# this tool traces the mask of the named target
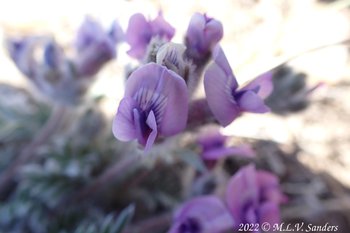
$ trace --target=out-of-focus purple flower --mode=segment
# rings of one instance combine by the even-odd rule
[[[197,63],[202,61],[207,60],[213,47],[222,39],[223,35],[223,27],[221,22],[209,17],[205,14],[203,15],[199,13],[195,13],[192,17],[188,27],[185,39],[185,43],[187,48],[187,55],[191,58]]]
[[[101,24],[87,16],[85,20],[79,29],[77,35],[75,42],[76,54],[74,61],[76,66],[77,76],[82,77],[89,77],[95,75],[101,68],[105,64],[116,56],[116,44],[122,40],[123,36],[122,30],[116,20],[109,31],[104,30]]]
[[[17,39],[9,39],[7,45],[11,57],[20,71],[30,79],[31,81],[41,92],[55,101],[65,104],[73,104],[79,101],[87,86],[86,86],[85,82],[78,82],[74,80],[74,73],[71,65],[69,61],[66,57],[63,50],[52,38],[43,36],[44,37],[28,37]]]
[[[235,146],[230,147],[226,146],[226,142],[228,137],[223,135],[218,131],[207,132],[202,134],[197,140],[202,149],[201,155],[204,160],[213,160],[215,161],[228,156],[239,155],[237,156],[254,157],[255,154],[251,147],[247,145]]]
[[[6,46],[10,56],[19,70],[25,75],[29,78],[32,79],[34,74],[33,68],[34,69],[35,62],[32,56],[32,54],[39,39],[34,37],[25,37],[23,38],[12,38],[7,40],[6,42]]]
[[[147,20],[143,15],[139,13],[135,14],[130,18],[128,27],[126,33],[126,39],[130,47],[128,54],[133,57],[140,60],[144,57],[148,46],[150,42],[153,37],[157,37],[165,42],[170,41],[174,35],[175,29],[169,23],[165,21],[161,12],[159,12],[158,16],[153,20]]]
[[[113,123],[113,132],[116,138],[122,141],[129,141],[135,139],[141,144],[145,146],[145,150],[150,149],[158,135],[167,136],[175,135],[180,132],[186,127],[188,110],[188,99],[187,88],[184,80],[179,75],[163,66],[154,63],[150,63],[141,67],[132,73],[128,79],[126,85],[126,89],[124,97],[120,103],[118,110]]]
[[[267,222],[271,224],[278,223],[280,222],[280,215],[279,204],[283,201],[284,197],[280,190],[278,178],[271,173],[264,171],[260,171],[255,169],[254,165],[247,165],[239,170],[231,179],[228,184],[226,194],[226,199],[227,205],[235,221],[235,227],[237,228],[240,223],[260,223]]]
[[[265,104],[263,100],[265,98],[270,94],[273,88],[272,83],[272,74],[267,73],[258,77],[246,85],[239,89],[238,88],[238,84],[225,55],[219,45],[213,51],[213,61],[205,72],[204,79],[204,84],[207,101],[212,112],[221,125],[226,126],[230,123],[243,112],[262,113],[268,112],[269,108]]]
[[[20,71],[30,79],[43,94],[50,97],[54,101],[69,105],[78,103],[82,98],[92,80],[90,79],[81,79],[81,77],[89,77],[95,75],[105,63],[115,56],[115,44],[121,39],[122,33],[120,27],[115,22],[110,32],[105,32],[102,28],[100,24],[90,18],[86,18],[84,23],[79,30],[77,36],[75,43],[76,53],[74,58],[67,57],[60,45],[52,38],[47,36],[32,36],[15,39],[8,39],[7,44],[7,48],[12,59]]]
[[[65,62],[66,58],[62,48],[56,43],[55,42],[50,40],[48,43],[46,43],[44,47],[43,60],[44,65],[49,69],[53,70],[58,69],[59,69],[61,65]]]
[[[221,233],[229,229],[232,229],[234,223],[233,219],[224,203],[218,198],[216,196],[208,195],[209,196],[198,197],[191,200],[183,204],[176,212],[174,218],[173,224],[171,228],[167,233]]]

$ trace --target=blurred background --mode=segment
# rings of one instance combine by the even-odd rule
[[[259,155],[263,157],[267,167],[280,177],[282,189],[292,201],[283,208],[283,217],[291,222],[306,221],[317,223],[329,222],[340,226],[339,232],[350,232],[350,91],[350,0],[229,0],[214,1],[206,0],[194,0],[180,1],[94,0],[58,1],[35,0],[25,1],[0,1],[0,39],[3,45],[0,49],[0,169],[7,167],[20,148],[29,143],[34,134],[47,119],[52,103],[44,98],[18,70],[10,58],[5,47],[5,37],[22,35],[53,35],[58,43],[67,48],[71,47],[76,31],[86,15],[92,16],[107,27],[115,18],[126,30],[130,15],[140,12],[154,18],[161,9],[166,20],[177,29],[173,42],[182,42],[189,20],[194,12],[202,12],[221,21],[224,27],[224,36],[221,43],[239,82],[243,83],[266,71],[273,70],[275,90],[267,101],[273,112],[262,115],[246,114],[221,131],[225,134],[253,144]],[[24,180],[29,177],[43,178],[38,172],[61,172],[73,178],[82,186],[98,174],[112,161],[111,151],[127,150],[111,136],[111,122],[123,94],[125,67],[135,63],[126,53],[128,45],[124,43],[118,46],[117,58],[106,65],[98,74],[88,94],[90,100],[70,111],[50,141],[38,149],[40,161],[26,168],[17,183],[23,183],[24,193],[40,193],[39,198],[52,200],[53,191],[45,197],[40,196],[50,185],[28,191],[34,180]],[[0,210],[0,232],[17,232],[10,225],[26,222],[20,217],[37,212],[21,202],[14,202],[12,187],[8,192],[3,195]],[[108,211],[120,210],[131,196],[125,197],[114,190],[99,199]],[[45,232],[39,217],[32,227],[19,228],[18,232]],[[68,158],[61,156],[50,161],[43,159],[47,155],[69,154]],[[11,202],[15,206],[13,210],[7,205]],[[233,166],[227,160],[225,166]],[[74,153],[76,161],[70,158]],[[140,214],[139,219],[148,214]],[[120,199],[114,200],[111,195]],[[134,192],[135,196],[142,194]]]

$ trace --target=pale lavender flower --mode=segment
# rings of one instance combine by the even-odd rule
[[[229,181],[226,192],[226,199],[227,205],[235,221],[235,228],[237,228],[240,223],[246,224],[245,223],[251,224],[267,222],[271,224],[278,223],[280,222],[280,213],[279,206],[284,200],[284,196],[280,190],[278,178],[270,172],[257,170],[255,169],[254,165],[247,165],[239,170]]]
[[[79,29],[77,35],[75,42],[76,54],[74,61],[76,69],[77,76],[82,77],[90,77],[96,74],[105,64],[116,56],[116,44],[123,39],[123,34],[122,30],[116,20],[109,31],[104,30],[101,24],[87,16],[85,20]]]
[[[145,56],[148,46],[152,38],[157,37],[165,42],[170,41],[174,35],[175,29],[169,23],[165,21],[161,12],[159,12],[158,16],[153,20],[147,20],[142,14],[138,13],[134,15],[130,18],[128,27],[126,33],[126,39],[130,47],[128,54],[133,57],[140,60]]]
[[[273,88],[272,85],[272,75],[268,73],[258,77],[246,85],[239,89],[238,88],[238,83],[227,60],[227,59],[220,46],[217,46],[213,52],[213,61],[205,72],[204,79],[204,84],[207,101],[210,108],[215,117],[222,126],[226,126],[230,123],[243,112],[262,113],[268,112],[269,108],[265,104],[263,99],[267,97],[271,92]]]
[[[221,233],[233,228],[233,219],[224,203],[218,198],[215,196],[209,195],[195,198],[183,204],[176,212],[174,217],[173,224],[168,233]]]
[[[239,156],[250,157],[254,157],[255,153],[249,145],[232,146],[230,147],[226,145],[228,137],[223,135],[218,131],[210,131],[206,132],[199,136],[198,140],[197,140],[201,148],[201,157],[205,160],[211,160],[216,161],[222,158],[235,155]]]
[[[8,49],[11,57],[20,71],[30,79],[31,81],[41,92],[55,101],[65,104],[73,104],[79,101],[82,93],[84,93],[86,86],[85,82],[76,82],[74,73],[70,62],[66,57],[62,48],[50,37],[26,37],[19,39],[10,39],[8,42]]]
[[[163,66],[154,63],[150,63],[139,68],[131,74],[126,83],[125,94],[119,106],[118,111],[114,119],[113,126],[113,132],[116,138],[122,141],[129,141],[137,139],[139,143],[145,146],[145,150],[150,149],[158,136],[169,136],[174,135],[180,132],[186,127],[188,110],[188,99],[187,88],[184,80],[179,75]]]
[[[39,40],[39,38],[33,37],[25,37],[23,38],[12,38],[7,40],[6,42],[6,46],[10,56],[13,61],[18,69],[25,75],[29,78],[32,79],[34,75],[34,70],[36,63],[33,58],[32,54],[35,49],[36,45]]]
[[[186,33],[185,42],[187,49],[187,53],[188,57],[192,58],[196,64],[204,62],[210,57],[210,53],[213,47],[222,39],[223,35],[223,27],[221,22],[209,17],[205,14],[203,15],[199,13],[195,13],[191,19]]]
[[[90,18],[86,18],[84,23],[79,30],[77,36],[75,43],[76,54],[73,58],[67,57],[64,51],[61,47],[53,38],[46,36],[33,36],[8,40],[7,47],[10,55],[19,70],[31,80],[41,92],[57,102],[70,105],[78,103],[82,98],[92,80],[90,79],[83,79],[80,77],[90,77],[96,74],[104,64],[115,56],[115,44],[121,39],[122,33],[120,28],[117,23],[114,23],[112,28],[109,32],[105,32],[100,24]]]

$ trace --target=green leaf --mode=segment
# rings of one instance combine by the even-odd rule
[[[121,233],[126,226],[127,225],[128,225],[134,215],[135,207],[133,204],[131,204],[120,213],[116,222],[109,232],[107,233]]]
[[[191,166],[198,171],[202,173],[206,173],[207,171],[207,169],[203,161],[200,156],[192,151],[188,150],[182,150],[178,152],[177,157],[184,162]]]

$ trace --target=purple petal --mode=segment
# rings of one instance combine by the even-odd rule
[[[259,221],[260,223],[267,222],[271,224],[271,225],[274,224],[280,223],[281,219],[280,214],[280,210],[278,204],[271,202],[266,202],[260,206],[258,213],[260,218]]]
[[[116,42],[117,37],[122,35],[116,35],[122,33],[120,28],[118,29],[118,24],[114,23],[112,31],[108,32],[104,30],[101,24],[89,17],[87,17],[82,25],[78,31],[76,40],[75,45],[77,51],[76,56],[74,60],[75,67],[77,71],[77,75],[80,77],[89,77],[93,76],[110,60],[116,56]]]
[[[126,86],[125,97],[129,97],[136,98],[140,90],[144,89],[145,94],[143,98],[140,98],[140,107],[142,108],[150,104],[154,104],[155,112],[157,119],[159,133],[165,136],[170,136],[180,132],[186,127],[188,111],[188,100],[187,87],[185,81],[178,75],[162,66],[152,63],[143,66],[132,73],[127,82]]]
[[[260,97],[264,99],[268,97],[270,95],[273,90],[273,85],[272,78],[273,76],[272,72],[267,72],[263,74],[254,79],[242,88],[239,90],[258,90],[257,93]]]
[[[222,24],[218,21],[201,14],[195,13],[192,17],[189,24],[186,34],[186,45],[188,49],[193,51],[192,54],[196,54],[198,56],[205,55],[215,46],[218,41],[220,41],[223,35],[223,29]]]
[[[162,12],[159,12],[158,16],[152,21],[150,23],[151,28],[153,36],[154,35],[156,35],[160,37],[169,41],[171,40],[175,33],[175,28],[173,27],[166,21],[165,20],[162,14]]]
[[[118,140],[123,141],[129,141],[134,139],[138,136],[137,135],[136,129],[134,125],[133,108],[134,110],[137,106],[137,103],[131,98],[125,98],[123,99],[122,99],[119,105],[118,111],[116,115],[113,120],[113,126],[112,130],[114,135]]]
[[[145,151],[151,150],[150,149],[155,141],[155,140],[157,136],[158,131],[157,130],[157,126],[155,116],[153,112],[154,111],[151,111],[148,116],[146,122],[150,129],[152,130],[148,137],[145,148]]]
[[[246,145],[241,145],[243,146],[230,147],[226,147],[209,150],[208,150],[203,153],[202,154],[203,159],[212,160],[216,160],[230,156],[235,156],[254,157],[255,155],[255,153],[250,146]]]
[[[258,94],[257,94],[253,91],[245,91],[237,100],[239,107],[244,111],[256,113],[265,113],[269,111],[269,109],[265,104],[263,100],[263,99],[260,98]]]
[[[136,108],[134,108],[133,110],[132,108],[133,118],[133,123],[136,130],[136,137],[138,141],[141,145],[146,145],[149,134],[149,129],[145,123],[143,117],[142,113]]]
[[[243,214],[244,214],[244,222],[253,224],[258,222],[258,217],[254,206],[250,206]]]
[[[118,21],[113,21],[113,22],[108,34],[109,36],[113,41],[116,44],[124,40],[126,38],[124,38],[125,36],[123,31]]]
[[[238,86],[238,83],[234,75],[230,65],[221,47],[221,46],[218,45],[214,48],[213,53],[213,59],[218,66],[223,70],[225,74],[229,79],[228,81],[230,86],[232,90],[236,90]]]
[[[269,172],[260,170],[258,172],[257,180],[259,187],[263,187],[261,188],[268,187],[275,187],[279,185],[279,182],[277,176]]]
[[[201,146],[203,151],[212,150],[210,149],[217,148],[221,148],[225,147],[225,143],[227,138],[227,136],[222,135],[219,131],[213,130],[214,131],[205,132],[201,135],[199,136],[197,141],[200,145]]]
[[[128,55],[134,58],[139,59],[139,60],[143,58],[146,52],[146,48],[145,46],[135,45],[135,46],[130,48],[127,52]]]
[[[232,155],[231,150],[231,148],[221,147],[223,148],[216,148],[204,151],[201,155],[203,159],[208,160],[217,160],[228,157],[228,156]]]
[[[142,59],[146,51],[147,46],[151,39],[152,35],[152,29],[150,25],[142,14],[138,13],[139,14],[135,14],[130,18],[128,27],[126,33],[126,39],[128,43],[131,47],[128,53],[131,56],[138,59]]]
[[[237,225],[238,224],[244,222],[246,217],[245,208],[248,206],[253,207],[257,207],[258,203],[258,199],[259,195],[256,180],[256,173],[254,165],[249,165],[240,169],[230,180],[227,186],[226,197],[226,201],[229,209]]]
[[[105,32],[100,24],[96,21],[90,17],[86,17],[83,23],[78,30],[77,35],[75,42],[75,46],[78,52],[79,53],[84,50],[97,40],[105,36]]]
[[[196,13],[195,12],[191,19],[186,33],[186,38],[187,46],[188,46],[199,49],[198,48],[203,44],[203,33],[205,26],[206,22],[205,18],[202,14]]]
[[[174,224],[169,232],[174,233],[179,233],[178,228],[189,219],[192,219],[198,223],[201,232],[210,233],[218,233],[229,229],[233,227],[233,221],[232,217],[224,204],[220,199],[215,196],[204,196],[195,198],[183,204],[181,208],[177,210],[174,219]]]
[[[232,122],[240,113],[239,108],[237,104],[234,100],[232,94],[233,89],[231,89],[235,87],[234,80],[233,76],[228,76],[224,69],[223,69],[216,63],[212,63],[206,71],[204,75],[204,85],[206,96],[207,101],[210,108],[213,114],[222,126],[226,126]]]
[[[109,61],[116,56],[115,46],[112,41],[107,38],[100,38],[102,39],[91,44],[82,51],[75,59],[75,63],[78,76],[85,77],[89,77],[94,75]]]
[[[188,100],[187,87],[185,81],[179,76],[175,72],[170,71],[164,72],[163,81],[168,80],[164,85],[163,93],[167,93],[167,105],[164,111],[163,119],[160,125],[160,132],[165,136],[169,135],[173,135],[181,131],[185,128],[187,123],[188,109]]]
[[[279,181],[277,177],[273,174],[269,172],[265,171],[258,171],[257,174],[257,181],[259,188],[260,189],[264,191],[260,194],[262,195],[262,199],[279,204],[279,203],[283,202],[284,198],[284,196],[281,191],[279,187]]]
[[[51,69],[58,69],[58,68],[63,60],[64,60],[64,56],[62,51],[61,49],[55,41],[51,40],[47,42],[44,48],[44,63]]]
[[[208,49],[213,49],[211,48],[215,45],[222,39],[223,35],[223,28],[222,23],[214,19],[210,19],[208,20],[204,31],[205,45]]]
[[[24,37],[26,38],[14,39],[8,39],[6,45],[10,56],[19,70],[25,75],[29,78],[34,79],[34,73],[37,66],[38,65],[33,56],[36,45],[38,43],[39,39],[35,37]]]

